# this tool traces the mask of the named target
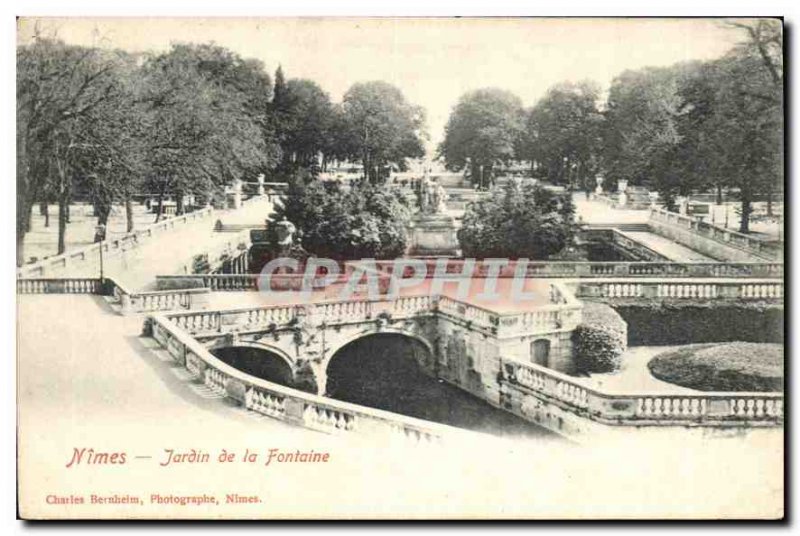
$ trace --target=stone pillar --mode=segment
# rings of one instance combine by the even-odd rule
[[[657,202],[659,197],[659,193],[656,191],[650,191],[648,194],[649,197],[651,202],[650,209],[653,210],[657,209]]]
[[[241,208],[243,199],[242,196],[242,191],[243,185],[241,179],[235,179],[233,186],[233,208],[237,209]]]
[[[618,190],[619,194],[618,199],[618,203],[619,207],[624,207],[627,203],[627,196],[626,192],[628,181],[623,179],[618,181]]]
[[[257,179],[258,181],[258,188],[257,195],[261,196],[265,195],[265,191],[264,184],[265,180],[265,176],[262,172],[262,174],[259,174]]]

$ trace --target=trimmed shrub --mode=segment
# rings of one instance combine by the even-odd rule
[[[598,373],[618,371],[621,365],[621,357],[627,348],[627,324],[619,314],[611,307],[604,304],[585,302],[583,310],[583,319],[581,324],[577,326],[573,333],[573,345],[576,362],[576,368],[579,372],[590,373],[594,372]]]
[[[749,391],[766,392],[783,391],[784,347],[778,344],[735,342],[736,343],[690,345],[659,354],[648,363],[648,367],[653,376],[663,381],[689,388],[705,391]]]
[[[782,305],[759,302],[749,303],[729,303],[719,302],[685,304],[679,303],[615,303],[614,308],[628,324],[629,345],[675,345],[684,344],[739,341],[756,342],[783,343],[784,321],[784,310]]]

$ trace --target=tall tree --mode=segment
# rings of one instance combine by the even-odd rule
[[[408,158],[421,158],[425,153],[423,141],[424,137],[425,117],[423,108],[408,103],[399,89],[385,82],[376,81],[355,84],[345,93],[340,110],[339,126],[336,138],[337,152],[347,159],[360,162],[363,166],[364,178],[373,183],[377,183],[386,178],[391,165],[400,170],[406,169]]]
[[[684,161],[696,165],[684,167],[686,176],[703,174],[719,184],[738,190],[741,200],[740,232],[748,232],[753,201],[758,194],[771,194],[782,182],[783,113],[781,104],[781,90],[773,85],[769,71],[763,68],[762,58],[738,49],[731,54],[704,67],[685,93],[685,118],[682,123],[686,141],[683,145]],[[695,178],[695,184],[703,179]]]
[[[103,52],[98,49],[66,45],[58,40],[36,37],[32,43],[17,48],[17,264],[24,262],[23,238],[30,228],[31,207],[44,192],[50,192],[56,196],[59,206],[58,253],[64,253],[68,206],[71,198],[80,152],[86,143],[84,136],[91,131],[95,109],[119,97],[114,87],[118,55]]]
[[[612,82],[606,106],[604,136],[604,164],[610,180],[625,180],[632,184],[651,184],[666,180],[659,175],[672,171],[663,166],[680,141],[677,123],[677,117],[682,103],[678,91],[680,78],[686,66],[679,65],[669,68],[646,68],[635,71],[627,71],[616,77]]]
[[[149,58],[143,67],[144,82],[142,99],[146,103],[151,122],[147,159],[149,167],[149,185],[161,200],[165,194],[175,194],[180,214],[184,194],[197,194],[207,198],[235,179],[253,178],[258,172],[275,165],[280,151],[267,119],[267,103],[271,90],[270,80],[258,62],[244,60],[228,50],[212,45],[174,45],[170,52]]]
[[[522,103],[518,97],[508,91],[492,88],[472,91],[462,96],[450,116],[445,128],[445,136],[438,149],[438,153],[448,169],[458,171],[466,168],[467,173],[475,183],[484,186],[492,182],[494,166],[500,163],[506,163],[513,158],[515,146],[523,130],[522,119]]]
[[[598,166],[601,132],[603,117],[598,108],[600,97],[600,87],[593,82],[585,81],[577,83],[562,83],[550,88],[544,97],[529,111],[526,123],[525,144],[528,159],[537,158],[546,171],[548,177],[552,182],[570,185],[580,185],[585,189],[591,188],[591,183],[588,179],[594,174]]]
[[[280,128],[279,133],[283,157],[283,164],[291,170],[295,168],[304,168],[308,169],[318,166],[317,157],[327,151],[330,144],[329,140],[333,123],[333,107],[328,94],[314,81],[301,79],[290,79],[278,93],[282,96],[273,100],[273,111],[280,116],[279,122]]]

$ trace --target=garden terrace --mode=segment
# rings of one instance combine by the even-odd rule
[[[726,260],[737,260],[750,261],[754,260],[783,261],[783,247],[781,243],[773,241],[769,241],[704,222],[700,219],[682,215],[661,209],[651,209],[650,214],[649,224],[656,233],[715,258]]]

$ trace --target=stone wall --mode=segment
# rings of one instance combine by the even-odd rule
[[[756,243],[756,241],[733,231],[728,231],[705,224],[691,222],[687,217],[676,215],[668,215],[664,217],[674,217],[679,222],[663,221],[661,213],[651,214],[648,224],[654,232],[719,261],[746,262],[771,261],[782,261],[782,256],[777,257],[772,250],[768,248],[760,252],[746,246],[737,244],[736,241]],[[719,240],[700,234],[697,229],[682,225],[685,221],[690,225],[702,226],[705,231],[723,238],[727,235],[729,241]]]

